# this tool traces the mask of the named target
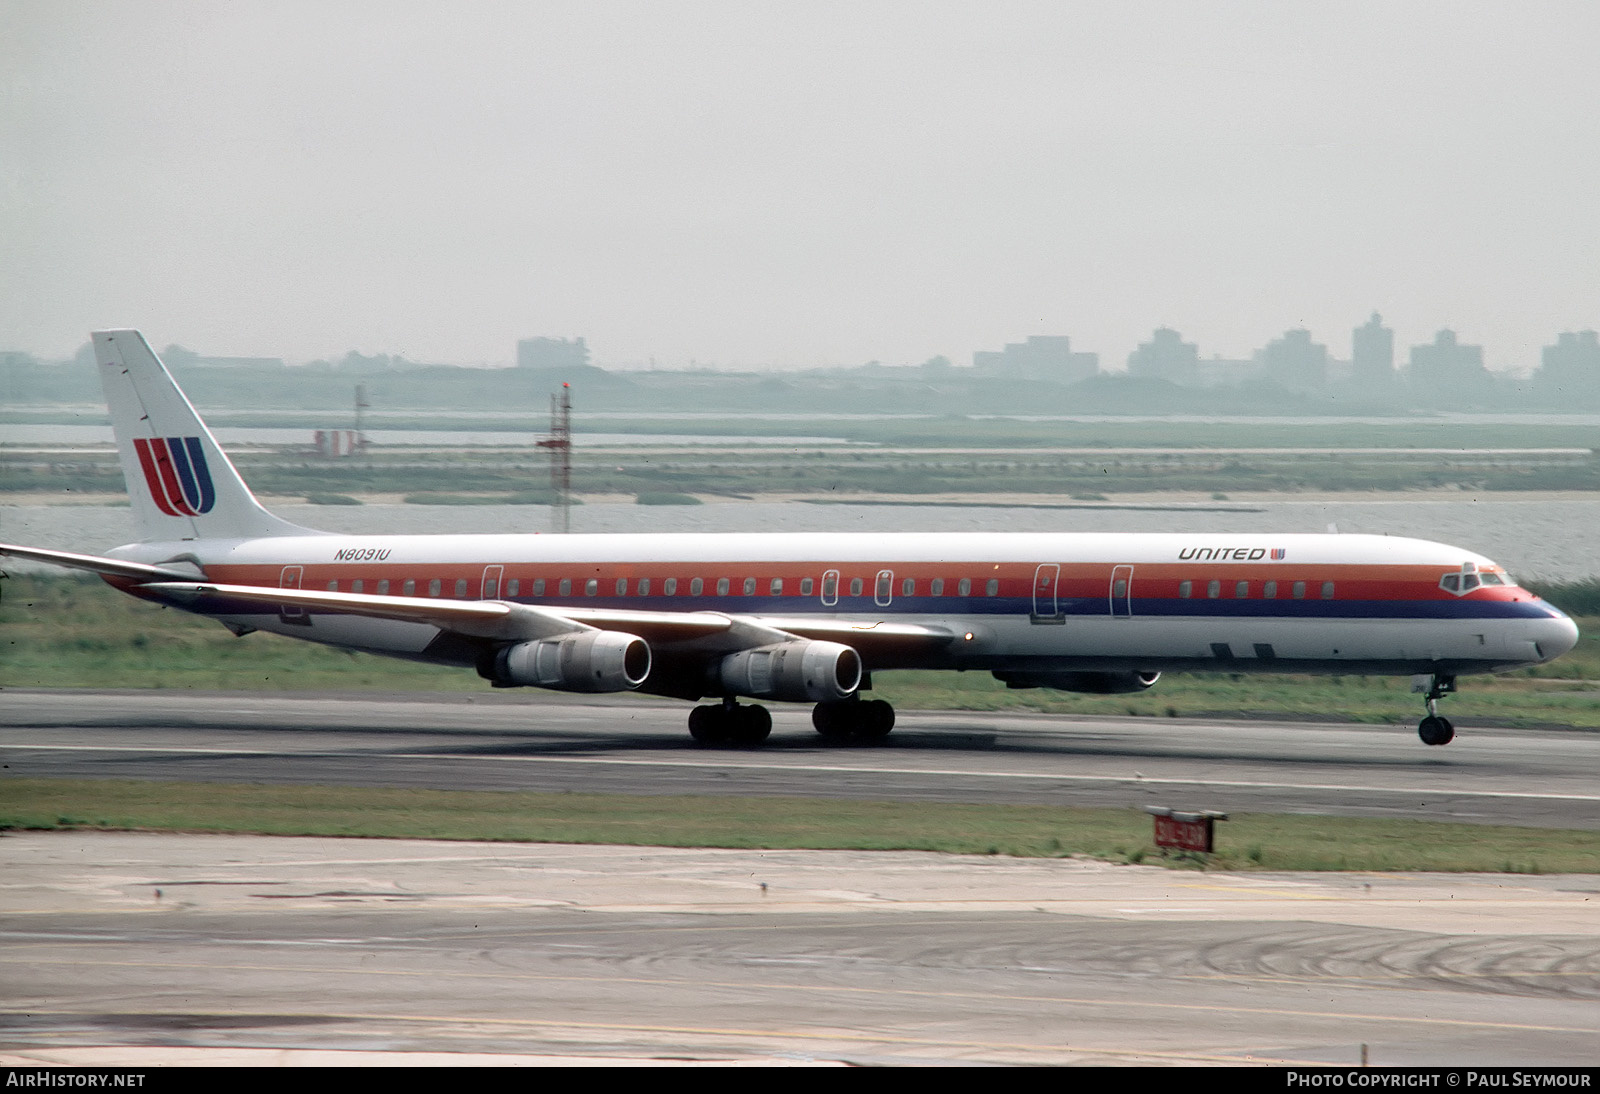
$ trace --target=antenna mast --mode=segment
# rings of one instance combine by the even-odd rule
[[[538,446],[549,449],[551,456],[551,488],[555,495],[552,508],[553,532],[564,533],[570,532],[571,430],[571,413],[570,384],[564,382],[561,391],[551,396],[551,426],[549,439],[538,442]]]

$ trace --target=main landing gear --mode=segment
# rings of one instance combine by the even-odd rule
[[[1420,722],[1418,728],[1419,737],[1424,744],[1432,746],[1448,744],[1454,738],[1454,729],[1451,721],[1437,714],[1437,700],[1457,690],[1454,676],[1423,676],[1413,686],[1413,691],[1425,691],[1425,701],[1428,713]]]
[[[688,722],[690,734],[697,743],[708,745],[756,746],[764,742],[771,732],[771,715],[765,708],[758,705],[739,705],[733,697],[727,697],[717,706],[700,706],[691,711]]]
[[[814,708],[812,717],[813,725],[826,741],[835,743],[873,744],[882,741],[894,727],[895,715],[893,707],[887,701],[853,698],[843,701],[819,703]]]
[[[753,747],[764,742],[771,732],[772,720],[767,708],[757,705],[741,705],[732,697],[724,697],[718,705],[698,706],[690,712],[688,723],[690,734],[697,743],[709,746]],[[853,698],[843,701],[820,703],[813,708],[812,721],[817,731],[827,742],[835,744],[875,744],[885,739],[894,726],[895,714],[893,707],[886,701]]]

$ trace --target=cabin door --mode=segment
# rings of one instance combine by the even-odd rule
[[[1109,590],[1110,614],[1115,618],[1132,618],[1131,601],[1132,582],[1134,567],[1130,565],[1119,565],[1113,568]]]
[[[280,621],[289,624],[309,626],[311,622],[304,609],[298,606],[283,604],[279,606]],[[296,565],[284,566],[280,575],[280,588],[298,590],[301,586],[303,567]]]
[[[1059,564],[1042,564],[1037,567],[1033,583],[1032,608],[1029,620],[1035,624],[1065,624],[1058,593],[1060,570]]]
[[[493,600],[500,598],[500,587],[503,575],[503,565],[490,565],[485,567],[482,577],[480,592],[480,599]]]

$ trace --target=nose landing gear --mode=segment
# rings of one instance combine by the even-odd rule
[[[1448,744],[1454,738],[1454,729],[1451,721],[1437,714],[1437,700],[1456,690],[1455,678],[1451,676],[1433,675],[1414,677],[1412,691],[1425,693],[1425,701],[1428,714],[1419,722],[1418,731],[1422,743],[1432,746]]]

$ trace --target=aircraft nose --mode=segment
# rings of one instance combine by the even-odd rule
[[[1537,629],[1535,640],[1537,648],[1543,662],[1551,661],[1567,653],[1576,645],[1579,635],[1578,628],[1573,620],[1563,614],[1558,615],[1542,622]]]

